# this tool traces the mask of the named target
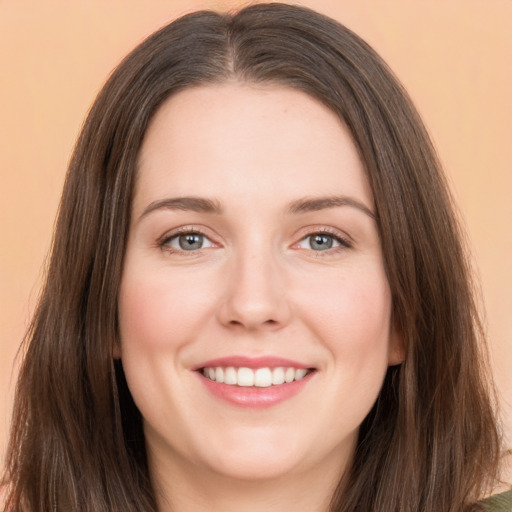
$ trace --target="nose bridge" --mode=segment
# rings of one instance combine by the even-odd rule
[[[253,236],[250,241],[242,244],[235,250],[229,263],[229,267],[226,278],[227,288],[224,302],[221,307],[221,317],[224,324],[243,326],[248,329],[255,329],[263,327],[277,326],[285,324],[289,316],[289,306],[287,302],[284,281],[283,269],[278,256],[271,243],[261,237]]]

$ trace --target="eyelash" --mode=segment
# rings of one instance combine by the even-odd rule
[[[158,247],[171,253],[177,253],[193,255],[199,251],[216,245],[201,229],[193,227],[183,227],[175,231],[171,234],[162,238],[158,243]],[[307,249],[319,257],[324,256],[348,249],[352,249],[353,245],[349,240],[327,229],[317,229],[306,234],[292,246],[295,247],[302,242],[315,236],[325,236],[331,239],[339,245],[322,250]],[[197,249],[188,250],[172,247],[168,244],[184,235],[198,235],[209,241],[212,245],[209,247],[201,247]]]
[[[187,227],[183,227],[178,229],[171,234],[170,235],[166,235],[158,242],[158,246],[162,249],[167,251],[171,253],[181,253],[191,255],[195,254],[202,249],[204,249],[204,246],[198,249],[190,250],[186,250],[172,247],[169,245],[173,240],[177,239],[182,236],[187,235],[198,235],[214,244],[206,234],[200,229],[193,227],[189,226]]]
[[[338,252],[353,248],[353,243],[346,238],[341,236],[338,232],[334,232],[324,228],[324,229],[315,230],[308,233],[299,240],[300,241],[293,245],[295,246],[306,240],[316,236],[325,236],[331,239],[339,245],[322,250],[305,249],[310,250],[314,253],[316,257],[321,257],[331,255]]]

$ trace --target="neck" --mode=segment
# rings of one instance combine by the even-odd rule
[[[316,468],[309,468],[307,472],[300,472],[269,479],[262,478],[254,480],[233,478],[205,468],[201,468],[183,459],[177,464],[172,460],[154,456],[149,459],[159,512],[260,512],[264,510],[268,512],[328,512],[331,498],[347,465],[347,461],[333,460],[330,466],[323,464]]]

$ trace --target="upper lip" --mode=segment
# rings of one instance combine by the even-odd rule
[[[292,367],[298,369],[311,369],[311,366],[297,361],[285,358],[271,356],[253,357],[235,355],[233,356],[223,357],[209,360],[193,366],[191,370],[198,370],[207,367],[245,367],[253,369],[261,368]]]

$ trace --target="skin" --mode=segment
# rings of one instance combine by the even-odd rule
[[[170,98],[153,117],[139,155],[139,171],[119,299],[120,352],[130,390],[143,416],[150,464],[161,510],[185,511],[326,510],[334,488],[351,461],[359,426],[377,398],[387,367],[403,360],[402,342],[391,324],[391,298],[383,261],[372,196],[363,168],[349,133],[334,113],[302,92],[282,87],[231,83],[190,88]],[[192,368],[206,360],[234,355],[285,357],[317,369],[298,394],[269,408],[241,408],[212,395]],[[211,200],[223,210],[219,213],[170,208],[156,202],[192,196]],[[306,199],[336,196],[350,197],[348,204],[303,211],[289,211],[292,203]],[[180,248],[177,230],[203,233],[203,246],[193,252]],[[321,251],[310,236],[322,232],[332,247]]]

